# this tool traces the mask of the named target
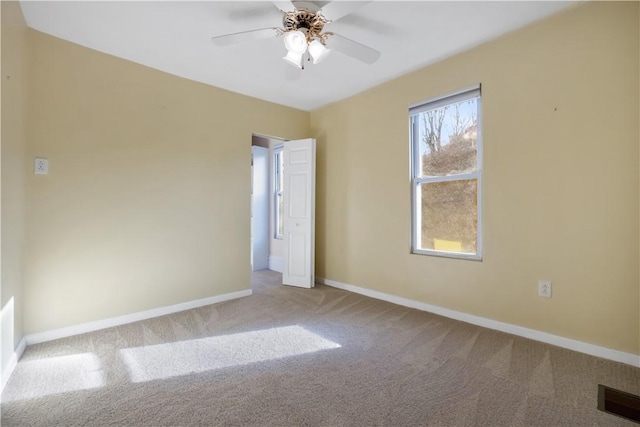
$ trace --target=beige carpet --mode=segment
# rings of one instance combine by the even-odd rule
[[[640,369],[489,330],[324,286],[308,290],[279,286],[279,275],[269,271],[256,273],[253,296],[132,324],[28,347],[5,389],[1,411],[3,426],[68,426],[77,425],[160,426],[214,425],[264,426],[467,426],[589,426],[638,425],[596,410],[598,383],[640,395]]]

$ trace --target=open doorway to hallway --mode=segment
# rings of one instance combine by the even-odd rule
[[[278,212],[282,199],[281,173],[281,163],[277,160],[285,139],[277,137],[252,134],[252,158],[251,179],[252,183],[251,202],[251,265],[252,271],[271,270],[282,273],[283,263],[284,246]]]
[[[252,189],[251,212],[251,260],[252,272],[267,269],[283,272],[283,284],[311,289],[315,283],[315,186],[316,140],[312,138],[289,140],[262,136],[253,134],[252,139]]]

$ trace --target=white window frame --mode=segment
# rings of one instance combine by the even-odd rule
[[[483,257],[482,214],[482,181],[483,161],[482,126],[481,85],[477,85],[454,92],[409,107],[411,168],[411,187],[412,199],[411,210],[412,214],[411,223],[411,253],[416,254],[481,261]],[[424,112],[460,102],[477,96],[478,113],[477,120],[477,168],[475,172],[442,176],[420,177],[421,171],[420,140],[418,120],[418,114]],[[468,180],[477,179],[477,234],[476,253],[460,253],[427,249],[421,249],[421,198],[420,189],[422,184]]]
[[[280,170],[280,166],[284,163],[278,159],[283,155],[284,149],[284,145],[281,144],[273,148],[273,188],[273,225],[274,229],[273,233],[274,239],[282,240],[285,236],[279,232],[279,225],[280,217],[282,214],[279,209],[278,198],[283,195],[283,188],[279,188],[280,176],[284,171]]]

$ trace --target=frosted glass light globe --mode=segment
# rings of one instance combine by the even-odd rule
[[[301,55],[305,53],[307,49],[307,41],[305,35],[301,31],[297,30],[288,32],[284,35],[284,40],[285,46],[288,51],[296,54]]]

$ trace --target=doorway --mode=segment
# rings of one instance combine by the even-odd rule
[[[315,139],[288,140],[252,134],[251,201],[251,267],[254,272],[268,269],[282,274],[282,284],[309,288],[314,286],[315,280],[315,161],[316,143]]]
[[[251,212],[251,267],[253,272],[267,269],[282,273],[283,269],[283,262],[284,246],[282,237],[278,232],[275,215],[275,204],[274,155],[281,147],[286,139],[258,134],[253,134],[252,139]]]

